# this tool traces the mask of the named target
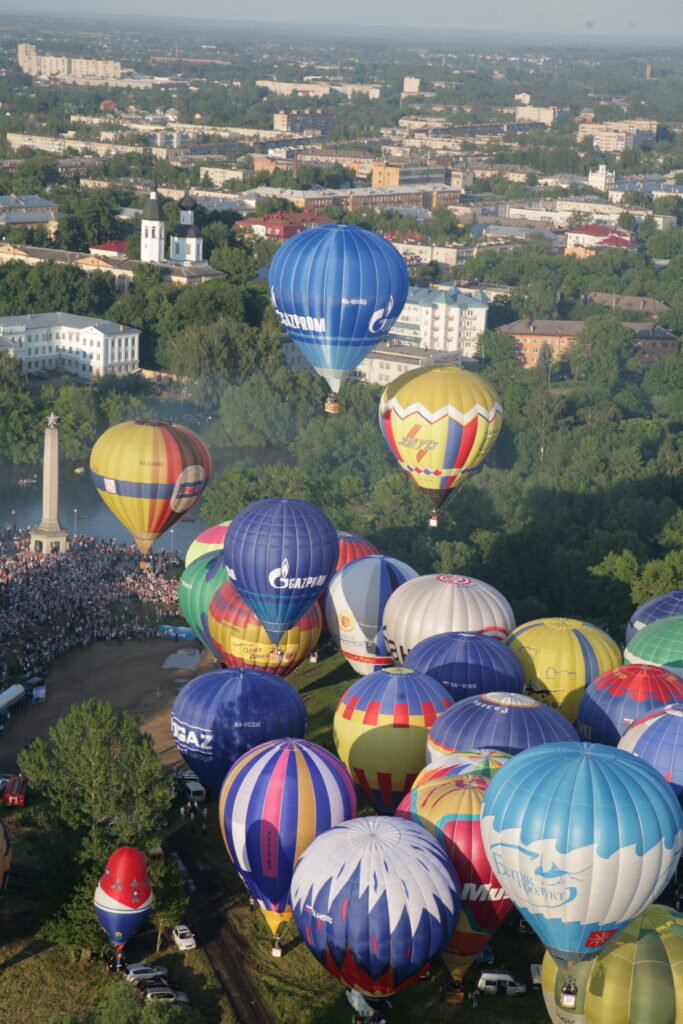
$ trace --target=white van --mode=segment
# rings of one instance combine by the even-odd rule
[[[542,986],[541,984],[542,980],[542,964],[530,964],[530,976],[533,990],[540,990]]]
[[[206,799],[206,791],[199,781],[185,780],[184,787],[189,800],[193,802],[204,802]]]
[[[524,995],[527,990],[526,985],[515,978],[509,972],[503,971],[494,971],[489,970],[481,972],[477,985],[478,989],[482,994],[493,995]]]

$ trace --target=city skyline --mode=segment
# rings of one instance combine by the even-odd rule
[[[665,37],[671,39],[683,37],[683,8],[677,0],[657,0],[645,10],[640,0],[582,0],[560,7],[548,5],[546,0],[519,0],[511,6],[492,0],[474,10],[463,0],[437,0],[426,8],[418,10],[411,4],[377,0],[371,5],[358,0],[347,0],[342,12],[336,5],[324,8],[310,0],[292,0],[285,10],[276,0],[261,0],[258,11],[247,22],[255,27],[269,25],[320,27],[345,26],[352,28],[428,29],[461,30],[467,34],[478,32],[583,36],[588,42],[592,37],[639,38]],[[138,0],[118,0],[114,17],[175,17],[189,20],[187,0],[146,0],[143,11]],[[244,24],[244,9],[236,4],[230,5],[221,0],[195,0],[191,10],[197,25],[203,20],[218,20]],[[91,0],[63,0],[58,17],[93,14]],[[30,15],[45,14],[55,18],[47,0],[26,0],[21,7],[5,14]]]

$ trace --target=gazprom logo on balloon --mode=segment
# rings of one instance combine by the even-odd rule
[[[181,722],[172,715],[172,735],[179,743],[187,747],[191,747],[197,750],[212,752],[213,734],[212,730],[199,729]]]
[[[324,586],[328,576],[324,574],[313,577],[289,577],[289,568],[288,561],[285,559],[280,567],[274,569],[269,573],[268,580],[270,586],[276,589],[303,589]]]
[[[284,312],[278,308],[274,289],[271,287],[271,299],[274,310],[284,328],[314,333],[327,334],[326,317],[315,317],[293,313]],[[372,334],[386,333],[391,327],[396,319],[390,316],[394,306],[394,297],[390,296],[385,307],[375,311],[370,318],[368,325],[368,332]],[[354,299],[343,297],[340,302],[344,306],[366,306],[368,300],[363,298]]]

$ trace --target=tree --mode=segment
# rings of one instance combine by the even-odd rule
[[[157,928],[157,938],[156,951],[160,951],[163,928],[170,928],[183,919],[188,902],[187,889],[185,881],[175,861],[164,861],[163,863],[150,866],[149,873],[154,893],[154,902],[150,918]]]
[[[628,211],[624,211],[619,216],[617,222],[618,227],[631,232],[635,232],[638,226],[638,223],[634,215]]]
[[[145,846],[159,834],[172,801],[171,789],[149,735],[140,731],[140,718],[123,711],[116,711],[107,703],[92,699],[76,705],[49,730],[49,742],[37,738],[19,754],[18,763],[22,772],[30,778],[32,787],[48,797],[52,814],[65,830],[77,834],[88,846],[87,852],[100,856],[100,850],[128,843]]]
[[[626,327],[614,316],[607,314],[590,318],[578,335],[576,341],[569,354],[570,362],[573,374],[612,390],[617,386],[625,371],[635,369],[637,362],[634,347],[634,332]]]

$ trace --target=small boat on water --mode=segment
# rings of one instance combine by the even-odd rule
[[[196,516],[191,514],[186,514],[181,517],[183,522],[184,521],[192,522],[196,521]]]
[[[35,485],[37,482],[37,476],[30,478],[23,478],[18,481],[19,486],[25,487]]]
[[[79,466],[74,469],[74,473],[79,474],[84,474],[86,470],[85,471],[85,467],[81,466]]]

